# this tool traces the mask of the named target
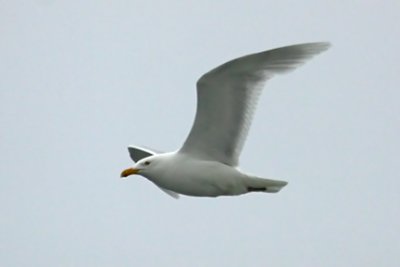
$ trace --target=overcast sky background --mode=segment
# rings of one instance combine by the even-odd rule
[[[0,265],[5,266],[364,266],[398,266],[400,259],[400,181],[399,177],[400,125],[399,85],[400,39],[400,1],[173,1],[17,1],[0,2]],[[241,158],[241,168],[261,176],[287,180],[290,184],[278,194],[255,193],[238,197],[204,198],[183,197],[177,202],[140,176],[119,180],[121,170],[132,165],[126,147],[130,144],[145,145],[164,151],[178,149],[191,128],[195,110],[195,82],[205,71],[236,57],[281,46],[310,41],[330,41],[334,46],[294,72],[274,78],[266,85]]]

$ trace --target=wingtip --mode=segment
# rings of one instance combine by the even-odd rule
[[[321,52],[328,50],[332,45],[330,42],[324,41],[322,42],[317,42],[306,44],[309,45],[314,50]]]
[[[329,49],[332,45],[330,42],[326,41],[322,42],[320,42],[320,46],[325,49]]]

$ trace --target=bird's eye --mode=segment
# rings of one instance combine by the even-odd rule
[[[146,161],[145,160],[144,165],[148,166],[146,165],[150,165],[150,161]]]

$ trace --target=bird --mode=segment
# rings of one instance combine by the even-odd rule
[[[290,45],[240,57],[227,62],[202,75],[197,82],[197,107],[194,122],[187,138],[180,149],[166,153],[139,146],[129,146],[128,151],[135,164],[121,173],[121,178],[126,178],[131,175],[138,174],[148,179],[170,196],[178,199],[180,194],[188,196],[201,197],[235,196],[254,192],[277,193],[287,185],[287,181],[264,178],[243,172],[239,168],[239,157],[249,130],[258,100],[266,82],[274,76],[292,71],[314,56],[327,50],[331,44],[327,42],[313,42]]]

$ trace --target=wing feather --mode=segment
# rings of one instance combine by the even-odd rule
[[[227,165],[236,166],[253,118],[257,103],[265,82],[276,74],[284,73],[292,70],[304,63],[307,59],[328,49],[329,43],[308,43],[283,47],[238,58],[228,62],[204,74],[197,82],[197,109],[194,123],[190,132],[180,151],[182,153],[188,153],[192,156],[201,159],[218,161]]]

